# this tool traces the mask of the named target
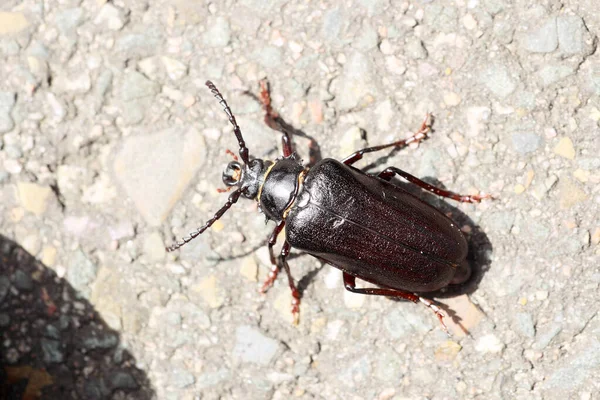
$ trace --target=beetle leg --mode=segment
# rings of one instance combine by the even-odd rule
[[[445,332],[449,335],[448,329],[444,321],[444,315],[440,308],[431,301],[416,294],[395,289],[383,288],[356,288],[356,277],[353,276],[343,271],[343,278],[346,291],[347,290],[354,293],[369,295],[378,295],[392,297],[399,297],[415,303],[421,302],[431,309],[436,315],[440,322]]]
[[[261,79],[260,84],[261,90],[259,99],[263,106],[265,113],[264,121],[269,127],[282,133],[282,145],[284,158],[290,156],[293,152],[293,147],[290,132],[286,127],[286,125],[275,110],[273,110],[271,103],[270,90],[270,86],[267,79]]]
[[[341,161],[347,165],[351,165],[357,161],[363,158],[364,154],[381,150],[392,147],[398,148],[402,148],[414,143],[418,143],[427,137],[427,133],[431,130],[431,124],[428,123],[432,115],[428,113],[425,118],[418,132],[406,139],[400,140],[392,143],[376,146],[365,148],[357,151],[353,153]]]
[[[289,254],[291,246],[287,240],[286,240],[283,245],[279,259],[280,266],[281,266],[285,269],[288,279],[289,286],[292,293],[292,304],[291,309],[293,317],[293,321],[294,325],[298,325],[299,319],[300,294],[295,284],[288,264],[286,259]]]
[[[395,167],[389,167],[378,174],[378,177],[387,181],[391,180],[392,176],[399,175],[409,182],[414,184],[425,190],[435,193],[436,195],[452,199],[460,202],[473,203],[478,203],[484,199],[490,199],[493,197],[489,194],[471,195],[462,195],[446,190],[437,187],[429,184],[410,174]]]
[[[265,293],[273,284],[277,277],[280,269],[274,254],[273,248],[276,243],[277,238],[279,234],[283,228],[285,224],[285,220],[283,220],[277,224],[270,237],[268,243],[268,247],[270,256],[270,260],[272,265],[268,276],[260,290],[261,293]]]

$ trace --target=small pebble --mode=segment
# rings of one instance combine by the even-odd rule
[[[488,334],[480,338],[477,342],[475,346],[475,350],[481,353],[501,353],[505,346],[496,335],[492,334]]]
[[[568,137],[563,137],[554,148],[554,153],[564,158],[571,160],[575,159],[575,151],[572,140]]]

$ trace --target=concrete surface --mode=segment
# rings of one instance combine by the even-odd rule
[[[0,6],[0,361],[4,395],[21,391],[48,399],[598,399],[600,367],[599,264],[600,256],[600,59],[596,51],[600,18],[596,0],[547,0],[535,3],[521,0],[416,0],[284,1],[4,0]],[[474,278],[468,284],[433,295],[447,311],[453,336],[449,339],[426,307],[379,297],[360,297],[344,291],[339,271],[306,254],[293,253],[289,264],[303,294],[299,326],[291,325],[290,295],[284,275],[265,296],[256,292],[270,268],[265,242],[274,225],[257,212],[255,203],[241,200],[210,230],[178,252],[165,254],[164,247],[204,223],[228,198],[220,193],[222,168],[231,160],[224,150],[236,150],[236,140],[222,110],[203,84],[212,79],[232,106],[253,156],[272,159],[281,154],[280,137],[263,124],[260,105],[242,91],[258,91],[258,80],[266,76],[272,84],[274,106],[288,122],[318,143],[321,156],[341,158],[360,148],[401,138],[416,130],[427,110],[435,113],[434,133],[417,147],[367,157],[357,165],[372,174],[391,164],[460,193],[491,192],[497,199],[472,206],[424,197],[450,214],[469,237]],[[298,153],[308,161],[310,138],[295,136]]]

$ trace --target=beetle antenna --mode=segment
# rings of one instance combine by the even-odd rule
[[[224,110],[228,117],[230,122],[234,128],[234,132],[238,141],[239,147],[239,154],[245,165],[249,162],[248,154],[249,152],[244,140],[239,126],[237,123],[236,119],[227,103],[220,92],[212,82],[209,79],[205,84],[211,91],[214,96],[219,102],[223,106]]]
[[[201,234],[207,229],[216,221],[235,203],[236,203],[240,196],[246,189],[246,187],[241,187],[236,190],[230,194],[228,200],[221,209],[218,210],[213,217],[207,221],[204,225],[192,232],[187,236],[176,242],[170,246],[165,248],[167,252],[171,252],[178,249],[192,240]]]

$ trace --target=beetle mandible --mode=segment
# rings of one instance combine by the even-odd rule
[[[174,251],[201,234],[223,215],[242,196],[256,201],[267,218],[277,223],[267,243],[272,267],[261,289],[262,293],[272,286],[280,270],[285,269],[292,294],[292,310],[294,322],[298,322],[300,294],[295,285],[287,260],[291,248],[302,250],[341,270],[345,288],[354,293],[402,298],[416,303],[421,301],[434,312],[447,333],[442,311],[431,301],[416,293],[431,292],[452,284],[464,283],[470,277],[470,268],[466,261],[467,242],[457,225],[443,213],[392,183],[391,179],[397,175],[425,190],[461,202],[476,203],[491,195],[462,195],[433,186],[395,167],[388,167],[377,175],[367,174],[351,166],[365,154],[389,148],[401,148],[425,139],[430,129],[428,113],[418,132],[409,138],[356,151],[341,161],[325,158],[310,167],[302,165],[294,153],[289,127],[272,108],[268,83],[262,79],[260,100],[265,111],[265,121],[268,126],[282,133],[283,156],[274,161],[251,158],[236,119],[224,98],[211,81],[205,83],[227,114],[238,142],[241,164],[235,155],[228,151],[235,158],[224,170],[222,178],[229,191],[235,187],[224,206],[201,227],[166,249]],[[285,237],[279,257],[275,257],[273,246],[285,225]],[[375,284],[378,288],[356,288],[356,278]]]

